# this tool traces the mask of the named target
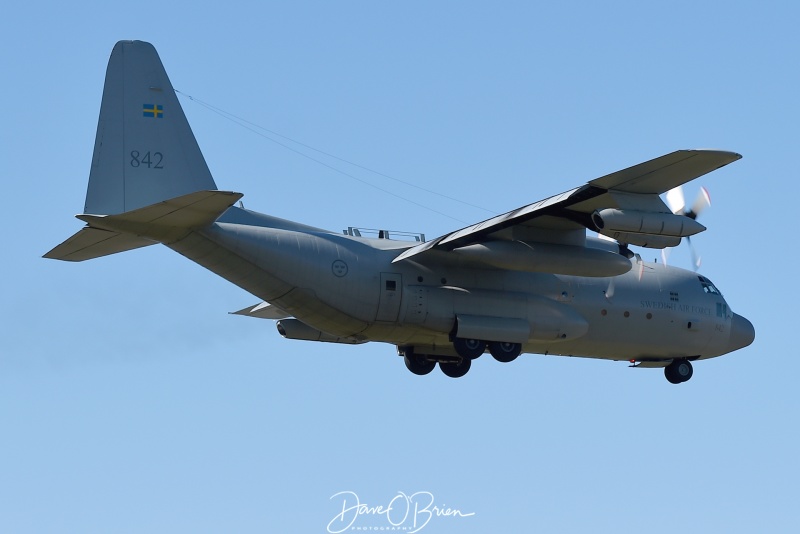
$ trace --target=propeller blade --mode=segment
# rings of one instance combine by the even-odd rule
[[[690,209],[686,209],[685,198],[682,185],[672,189],[666,193],[666,203],[670,210],[675,214],[681,214],[692,219],[696,219],[703,211],[711,205],[710,195],[708,191],[705,187],[701,187]],[[702,259],[697,253],[688,236],[686,239],[689,247],[692,260],[693,269],[697,271],[700,267]],[[666,266],[669,253],[669,249],[662,249],[662,260]]]
[[[661,249],[661,256],[663,265],[667,266],[668,264],[668,259],[672,249],[673,248],[669,247],[667,248]]]
[[[708,207],[710,207],[711,203],[710,196],[708,191],[705,187],[701,187],[697,197],[694,202],[690,210],[686,215],[692,219],[696,219],[700,213]]]
[[[605,291],[605,295],[606,299],[610,301],[613,297],[615,292],[615,277],[611,277],[607,290]]]
[[[687,242],[691,255],[693,267],[695,272],[699,269],[701,265],[702,259],[697,253],[694,246],[692,245],[690,237],[686,237]]]
[[[603,240],[616,243],[616,240],[608,236],[602,235],[604,234],[597,233],[597,237],[602,240]]]
[[[670,190],[666,193],[666,202],[673,214],[683,213],[685,206],[685,199],[682,186],[678,186]]]

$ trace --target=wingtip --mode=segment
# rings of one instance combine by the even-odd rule
[[[725,150],[712,148],[697,148],[693,149],[687,149],[686,152],[693,152],[712,153],[720,155],[725,155],[729,157],[731,162],[743,158],[742,154],[732,151]]]

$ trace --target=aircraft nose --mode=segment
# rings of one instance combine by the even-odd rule
[[[739,315],[734,313],[732,318],[731,329],[728,345],[728,353],[750,345],[754,341],[755,335],[754,327],[749,320]]]

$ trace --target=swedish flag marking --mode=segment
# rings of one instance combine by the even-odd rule
[[[163,118],[163,105],[145,104],[143,106],[143,116],[151,118]]]

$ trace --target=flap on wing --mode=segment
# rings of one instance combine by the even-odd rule
[[[450,250],[485,240],[491,235],[511,228],[520,227],[524,224],[545,231],[549,237],[541,239],[546,242],[577,245],[583,245],[582,238],[576,243],[576,230],[583,231],[585,225],[574,220],[570,214],[563,211],[565,206],[594,197],[603,192],[587,186],[582,186],[503,214],[410,248],[394,259],[393,264],[431,249]],[[535,219],[537,223],[528,223]],[[546,217],[553,214],[556,217]]]
[[[232,314],[247,316],[264,319],[270,319],[275,320],[284,319],[292,317],[292,314],[266,302],[262,302],[256,305],[251,306],[235,312],[229,312]]]

